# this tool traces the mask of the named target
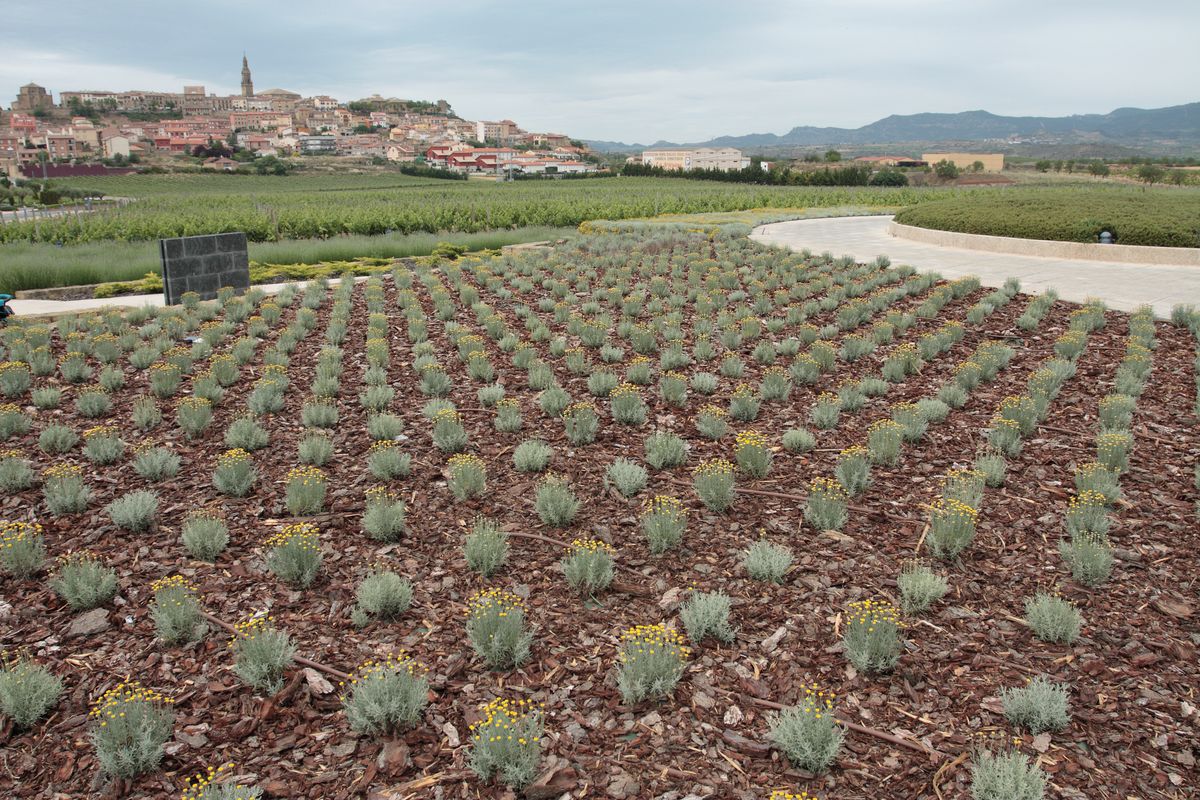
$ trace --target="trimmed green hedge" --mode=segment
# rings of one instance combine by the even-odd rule
[[[1022,238],[1095,243],[1101,231],[1109,230],[1119,244],[1153,246],[1200,247],[1200,192],[1186,189],[1154,190],[1099,187],[1067,189],[1006,189],[917,204],[901,210],[895,217],[896,222],[919,227],[958,232]]]

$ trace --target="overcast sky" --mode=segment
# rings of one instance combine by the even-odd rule
[[[653,0],[580,3],[466,0],[445,3],[350,0],[276,3],[212,0],[198,3],[61,0],[53,4],[0,0],[0,104],[11,105],[19,86],[33,80],[54,92],[85,89],[181,91],[184,84],[203,83],[211,93],[237,93],[242,50],[249,56],[256,89],[279,88],[352,100],[375,93],[412,99],[446,99],[466,119],[513,119],[528,130],[562,132],[581,138],[647,143],[662,139],[683,142],[758,132],[784,133],[797,125],[858,127],[890,114],[983,109],[1001,114],[1054,116],[1109,111],[1120,106],[1157,107],[1200,101],[1200,0],[739,0]]]

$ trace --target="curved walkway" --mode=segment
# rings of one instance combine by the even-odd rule
[[[1010,276],[1020,279],[1023,291],[1036,293],[1053,287],[1065,301],[1081,302],[1092,297],[1101,298],[1112,308],[1128,312],[1142,305],[1151,305],[1158,316],[1168,318],[1172,306],[1182,303],[1200,304],[1200,267],[1107,262],[993,253],[927,244],[893,237],[888,232],[889,216],[808,219],[769,224],[757,227],[750,238],[761,243],[785,246],[794,250],[808,249],[816,253],[828,251],[836,256],[851,255],[861,262],[886,254],[894,264],[904,263],[953,278],[970,274],[978,276],[985,286],[998,287]]]

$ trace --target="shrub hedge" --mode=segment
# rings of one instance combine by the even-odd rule
[[[1096,243],[1102,230],[1113,232],[1115,243],[1133,245],[1187,247],[1200,247],[1200,192],[1172,189],[1098,188],[1091,189],[1008,189],[990,193],[972,193],[945,200],[934,200],[902,209],[895,217],[896,222],[914,226],[957,232],[1023,238]]]

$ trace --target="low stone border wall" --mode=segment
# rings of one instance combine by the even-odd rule
[[[900,224],[893,221],[889,224],[888,233],[895,237],[934,245],[1009,254],[1100,261],[1200,267],[1200,248],[1134,246],[1116,244],[1112,245],[1027,239],[944,231]]]

